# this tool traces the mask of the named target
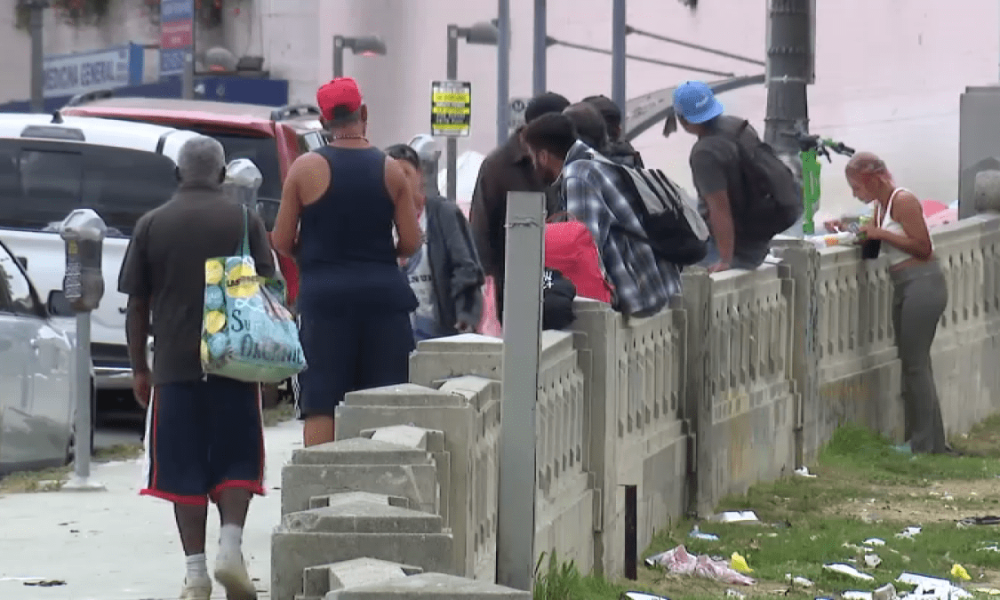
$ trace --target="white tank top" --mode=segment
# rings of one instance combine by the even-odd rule
[[[892,217],[892,210],[893,202],[898,193],[904,191],[908,192],[910,191],[900,187],[894,190],[887,204],[886,214],[881,216],[881,205],[876,204],[876,224],[881,223],[881,228],[894,233],[905,236],[905,232],[900,224],[894,221]],[[882,253],[886,256],[890,267],[904,262],[914,257],[907,253],[886,242],[882,242],[881,247]]]

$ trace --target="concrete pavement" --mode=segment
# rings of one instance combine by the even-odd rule
[[[138,496],[142,463],[140,460],[95,465],[93,478],[108,487],[106,492],[86,493],[60,492],[0,496],[0,598],[7,600],[172,600],[178,597],[184,574],[184,559],[174,524],[171,505],[161,500]],[[265,484],[269,494],[253,502],[244,536],[244,549],[251,576],[257,581],[261,600],[269,598],[271,532],[280,521],[280,472],[295,448],[301,448],[301,425],[297,422],[287,422],[266,430],[267,463]],[[210,570],[217,549],[218,519],[214,510],[209,520],[208,553]],[[65,580],[65,585],[50,587],[25,587],[24,580]],[[226,597],[218,585],[212,599]]]

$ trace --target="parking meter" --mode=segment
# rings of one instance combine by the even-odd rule
[[[65,243],[66,269],[63,281],[63,291],[72,308],[78,313],[93,311],[98,307],[104,293],[104,280],[102,270],[102,248],[107,229],[106,224],[96,212],[90,209],[78,209],[71,212],[62,223],[60,227],[60,234]]]
[[[78,209],[71,212],[60,225],[60,234],[65,243],[66,269],[63,281],[63,293],[76,314],[75,379],[73,390],[76,409],[75,419],[74,478],[64,486],[63,490],[86,491],[104,490],[104,486],[90,481],[92,407],[90,399],[92,392],[91,376],[92,366],[90,347],[91,343],[91,312],[98,307],[105,291],[102,269],[102,245],[107,232],[106,224],[96,212],[90,209]]]
[[[262,173],[256,165],[249,159],[242,158],[231,161],[227,166],[223,187],[227,194],[236,202],[252,210],[257,210],[258,193],[263,181]]]
[[[441,149],[436,141],[432,136],[425,134],[421,134],[414,137],[408,144],[417,152],[420,159],[425,185],[425,195],[430,198],[441,196],[440,190],[438,185],[439,161],[441,153]]]

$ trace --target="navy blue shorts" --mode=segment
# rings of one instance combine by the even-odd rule
[[[341,403],[348,392],[400,384],[408,382],[409,355],[415,347],[409,313],[401,311],[395,312],[342,310],[333,315],[316,316],[307,314],[300,314],[300,337],[308,366],[298,377],[300,388],[298,415],[303,419],[313,416],[334,416],[336,406]]]
[[[204,381],[166,384],[154,387],[147,419],[145,470],[143,488],[140,493],[180,504],[203,506],[210,500],[218,502],[218,493],[227,489],[242,489],[263,496],[264,457],[265,453],[259,385],[211,376]]]

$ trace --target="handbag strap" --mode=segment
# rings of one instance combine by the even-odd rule
[[[250,253],[248,215],[248,208],[241,205],[243,218],[243,230],[242,241],[240,250],[241,256],[245,257],[250,255]]]

